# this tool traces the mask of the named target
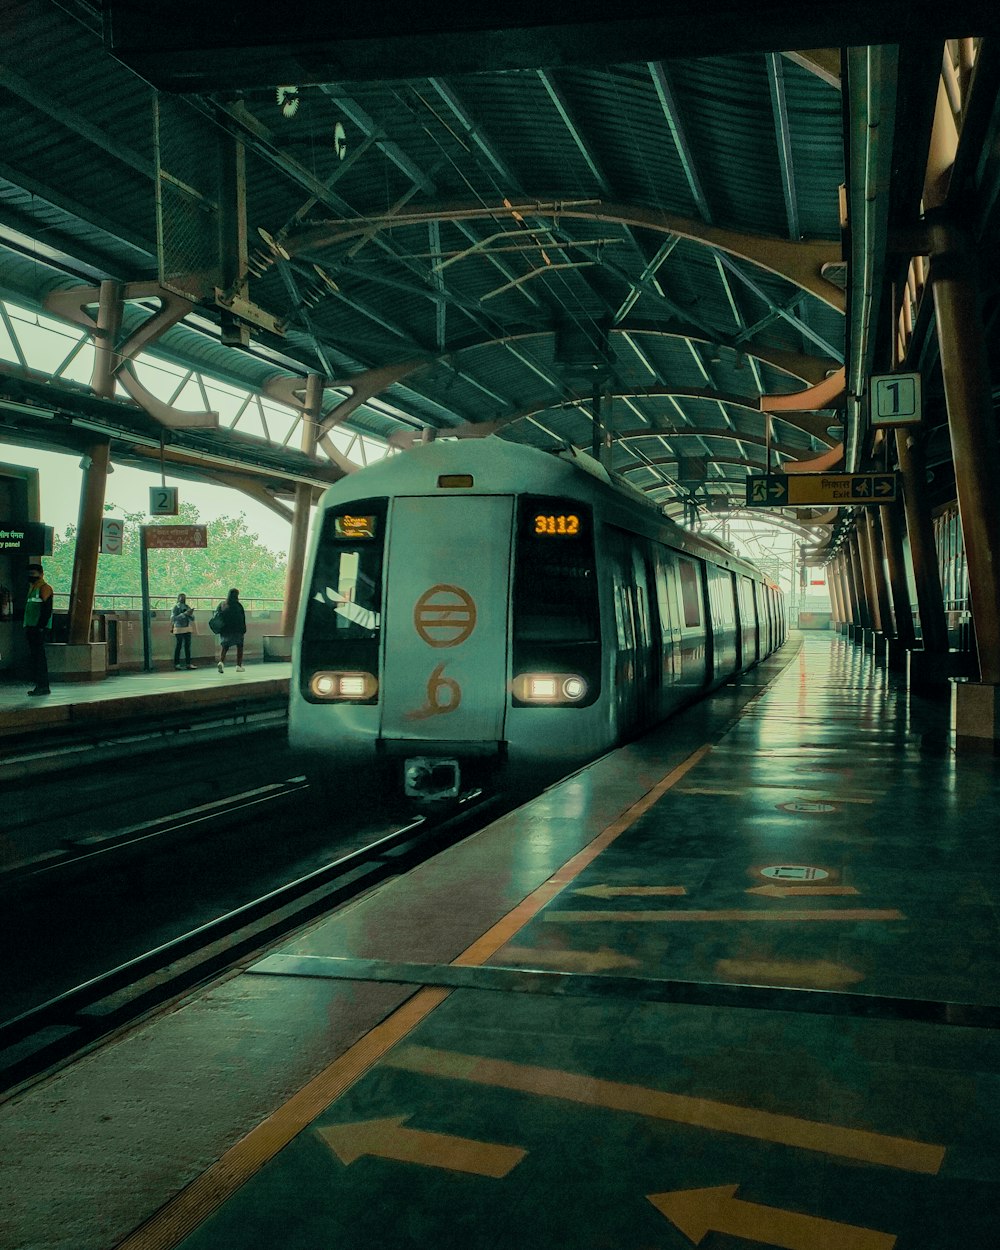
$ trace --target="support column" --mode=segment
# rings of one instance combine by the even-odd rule
[[[876,642],[876,662],[882,664],[889,664],[892,644],[895,639],[891,606],[885,568],[881,529],[872,509],[865,509],[865,526],[867,534],[874,590],[882,638]]]
[[[109,440],[99,440],[89,445],[85,453],[70,601],[68,639],[70,646],[89,644],[95,592],[97,567],[110,454]],[[91,383],[95,395],[107,398],[114,396],[116,359],[115,348],[121,324],[122,308],[121,285],[113,281],[101,282],[97,323],[94,335],[95,360]]]
[[[846,610],[845,622],[846,628],[845,632],[848,637],[853,637],[853,630],[858,621],[856,599],[852,582],[852,571],[848,545],[844,545],[840,557],[840,573],[842,592]]]
[[[864,565],[861,556],[859,532],[856,527],[850,538],[848,547],[852,576],[852,587],[855,595],[856,625],[859,636],[871,629],[872,624],[869,606],[868,590],[864,575]]]
[[[902,427],[896,431],[897,458],[903,479],[905,516],[913,566],[924,653],[945,656],[948,648],[947,632],[939,570],[934,540],[932,520],[925,496],[926,472],[922,448],[915,434]]]
[[[835,632],[844,620],[836,568],[837,561],[835,559],[826,566],[826,577],[831,603],[832,621]]]
[[[942,225],[932,228],[933,256],[930,273],[956,483],[967,560],[981,681],[994,686],[1000,684],[1000,545],[1000,457],[984,338],[978,310],[973,257],[967,239],[954,227]]]
[[[943,223],[932,226],[932,259],[930,273],[960,517],[963,531],[981,683],[956,686],[956,731],[959,739],[1000,742],[1000,563],[996,557],[1000,549],[1000,455],[984,335],[978,307],[975,270],[976,260],[969,238],[955,226]]]
[[[285,584],[281,631],[286,639],[294,633],[297,620],[313,491],[313,487],[307,483],[296,483],[295,500]],[[301,450],[312,458],[315,454],[325,378],[321,375],[311,374],[306,378],[301,444]]]
[[[883,542],[889,571],[889,578],[895,621],[895,632],[899,645],[906,650],[912,650],[915,645],[912,610],[906,573],[905,559],[899,513],[895,504],[880,507]]]

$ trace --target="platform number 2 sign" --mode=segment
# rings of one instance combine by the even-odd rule
[[[150,497],[149,516],[161,516],[165,515],[172,516],[178,515],[178,487],[159,486],[150,488]]]

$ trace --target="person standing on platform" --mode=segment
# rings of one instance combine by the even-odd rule
[[[246,618],[243,606],[239,601],[239,591],[234,588],[229,591],[226,600],[218,605],[217,614],[221,617],[222,625],[220,632],[221,653],[217,668],[220,674],[224,672],[226,655],[230,647],[235,647],[237,655],[237,672],[243,672],[243,655],[246,630]]]
[[[41,564],[33,563],[28,565],[27,570],[30,585],[24,611],[23,626],[29,654],[30,675],[35,684],[28,694],[32,696],[49,695],[50,689],[45,644],[51,633],[53,606],[53,588],[44,579],[44,570]]]
[[[195,668],[191,661],[191,640],[193,629],[194,609],[187,603],[185,594],[181,593],[171,611],[171,631],[175,638],[174,659],[174,667],[179,670],[185,668],[191,670]],[[180,662],[182,647],[184,652],[184,663]]]

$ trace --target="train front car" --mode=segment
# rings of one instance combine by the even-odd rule
[[[432,444],[380,462],[327,491],[313,538],[294,651],[289,721],[291,744],[311,757],[311,774],[334,784],[363,785],[381,771],[386,784],[421,802],[445,802],[472,786],[546,779],[599,751],[610,739],[609,717],[599,698],[603,680],[593,510],[572,488],[580,475],[572,467],[536,450],[493,439]]]

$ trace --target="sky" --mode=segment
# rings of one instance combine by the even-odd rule
[[[62,535],[67,525],[77,525],[80,488],[82,481],[78,455],[37,450],[4,442],[0,434],[0,462],[40,469],[41,521]],[[245,513],[250,530],[257,533],[262,543],[273,551],[287,554],[291,526],[263,505],[236,490],[174,478],[167,472],[165,484],[178,487],[180,501],[194,504],[198,509],[202,520],[208,522],[224,515],[233,516]],[[149,511],[149,487],[160,485],[159,469],[151,471],[116,466],[107,483],[106,501],[117,505],[119,511],[112,515],[122,515],[127,511]]]

